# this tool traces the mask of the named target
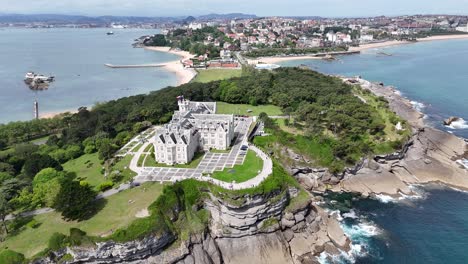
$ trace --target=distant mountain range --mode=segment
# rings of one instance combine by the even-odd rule
[[[32,23],[65,24],[99,24],[120,23],[124,24],[135,23],[153,23],[176,22],[191,22],[197,20],[229,19],[235,19],[256,18],[256,15],[252,15],[239,13],[225,14],[211,14],[195,17],[148,17],[126,16],[98,16],[98,17],[74,15],[44,14],[33,14],[29,15],[21,14],[4,14],[0,13],[0,23]]]

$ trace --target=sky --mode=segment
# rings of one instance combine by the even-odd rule
[[[334,17],[348,17],[416,14],[453,14],[468,15],[468,0],[344,0],[211,0],[90,0],[0,0],[0,13],[40,14],[67,14],[96,16],[103,15],[146,16],[175,16],[202,15],[212,13],[238,13],[255,14],[259,16],[311,16]]]

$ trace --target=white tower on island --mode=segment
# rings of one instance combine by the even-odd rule
[[[36,99],[34,102],[34,119],[39,119],[39,112],[38,103]]]

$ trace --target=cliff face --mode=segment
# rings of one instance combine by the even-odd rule
[[[235,206],[221,199],[215,198],[206,201],[206,208],[211,212],[212,220],[210,226],[202,239],[198,238],[192,239],[190,244],[182,246],[188,248],[190,253],[180,260],[177,264],[201,263],[314,263],[317,255],[324,251],[333,254],[338,254],[340,250],[348,251],[350,242],[343,232],[336,219],[330,217],[320,208],[309,202],[293,210],[288,210],[286,206],[290,198],[290,193],[295,193],[291,190],[289,192],[270,197],[255,196],[246,198],[242,205]],[[146,263],[157,263],[160,259],[156,257],[149,258]]]
[[[337,220],[331,217],[322,209],[309,201],[293,208],[287,207],[292,197],[297,194],[297,190],[292,189],[287,192],[277,193],[266,197],[261,195],[241,197],[241,202],[232,203],[213,196],[205,201],[205,208],[211,212],[211,223],[202,234],[192,235],[189,240],[173,242],[177,239],[173,234],[168,233],[157,236],[149,236],[141,240],[124,243],[107,242],[98,244],[94,247],[72,247],[60,252],[55,252],[59,257],[69,253],[75,259],[67,263],[113,263],[117,262],[136,263],[175,263],[179,264],[202,263],[315,263],[317,255],[324,251],[331,254],[338,254],[340,250],[348,251],[350,242],[341,229]],[[49,258],[37,263],[54,263],[53,258]]]

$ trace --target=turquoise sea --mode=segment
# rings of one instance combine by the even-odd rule
[[[342,225],[345,231],[353,240],[352,251],[342,256],[337,262],[374,263],[468,263],[468,193],[436,185],[414,187],[419,194],[413,197],[403,197],[399,201],[383,195],[375,199],[358,200],[342,195],[330,198],[332,200],[348,199],[352,205],[344,208],[335,208],[342,219]],[[317,60],[289,61],[281,64],[290,66],[303,64],[323,73],[351,76],[359,75],[366,79],[395,86],[402,94],[412,100],[415,106],[426,114],[426,121],[431,125],[468,139],[468,125],[465,120],[450,127],[442,126],[442,120],[450,116],[457,116],[468,120],[468,40],[451,40],[420,43],[367,51],[359,55],[343,56],[336,61],[330,62]],[[392,56],[378,54],[382,51]]]
[[[157,33],[157,30],[128,29],[114,30],[115,35],[107,36],[106,32],[110,29],[36,29],[0,28],[0,123],[17,120],[28,120],[33,118],[33,100],[38,99],[41,114],[72,110],[82,106],[91,106],[96,103],[126,96],[145,93],[178,83],[175,74],[156,68],[124,69],[111,69],[104,66],[105,63],[118,64],[131,64],[154,63],[176,60],[177,56],[170,54],[131,48],[134,39],[144,35]],[[33,71],[47,75],[55,75],[56,81],[45,91],[32,91],[22,82],[27,71]]]

